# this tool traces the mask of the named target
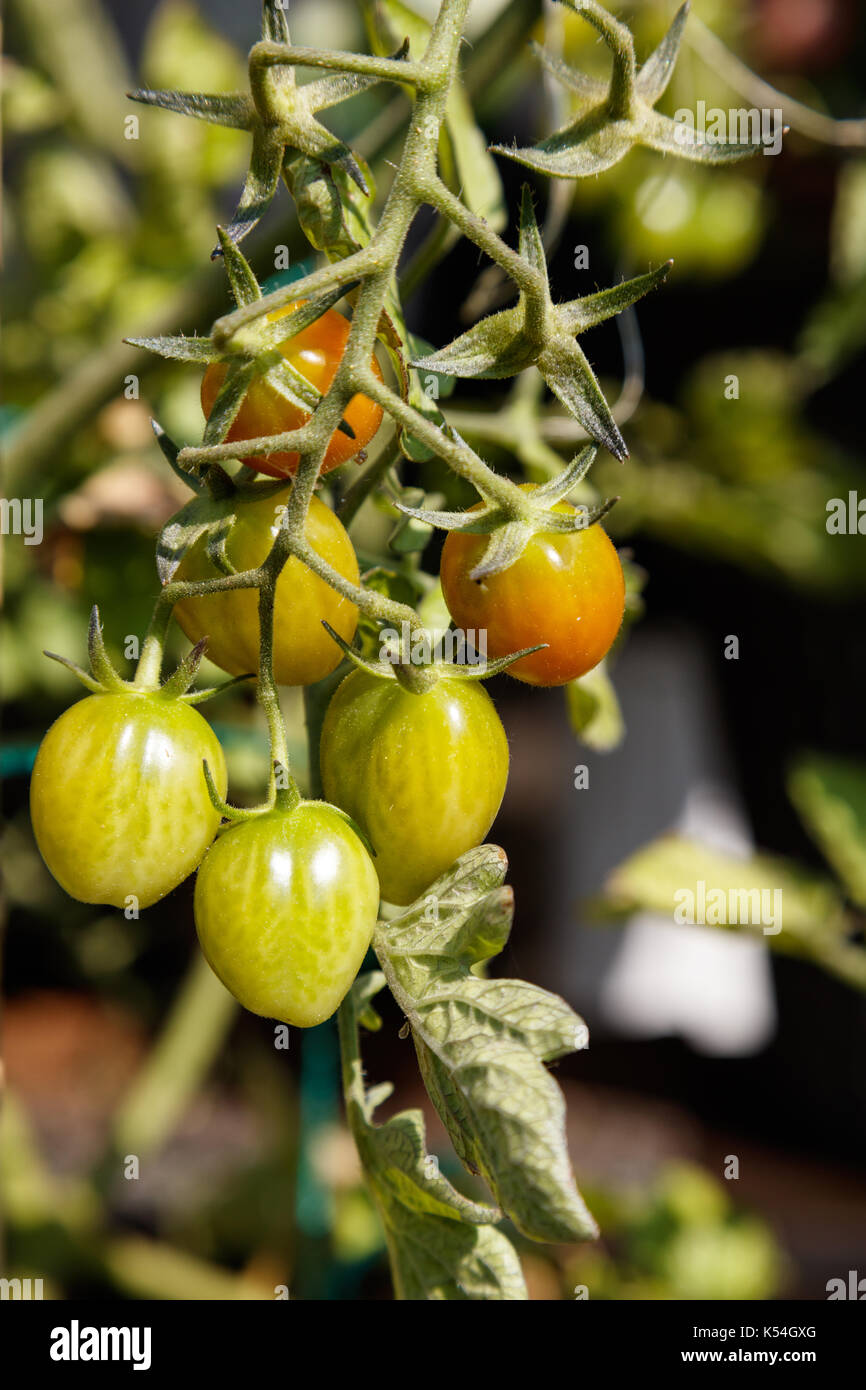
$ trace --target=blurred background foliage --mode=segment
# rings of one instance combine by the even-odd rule
[[[244,50],[258,34],[258,5],[216,0],[65,0],[10,0],[4,78],[6,148],[3,372],[5,495],[44,499],[44,543],[5,538],[2,664],[7,930],[3,1155],[7,1272],[45,1277],[51,1296],[250,1297],[388,1297],[382,1237],[339,1114],[333,1031],[326,1025],[281,1052],[266,1021],[239,1016],[194,955],[189,884],[138,922],[68,901],[39,861],[26,818],[27,776],[43,729],[76,694],[64,669],[40,656],[45,647],[82,662],[89,607],[98,601],[113,659],[144,631],[156,591],[154,532],[186,498],[152,441],[151,415],[180,443],[201,438],[198,374],[122,345],[123,337],[206,329],[228,303],[223,271],[206,260],[216,225],[231,212],[248,155],[245,135],[129,104],[124,94],[134,84],[228,92],[245,86]],[[729,710],[743,764],[767,754],[763,788],[741,775],[758,833],[774,852],[810,859],[779,805],[782,758],[811,743],[838,752],[835,820],[814,765],[792,781],[792,795],[842,882],[832,897],[851,932],[862,930],[863,799],[846,789],[850,756],[862,756],[862,604],[866,578],[863,536],[828,532],[826,503],[863,487],[862,373],[866,326],[866,149],[817,141],[792,118],[783,153],[717,173],[636,152],[602,177],[544,189],[554,288],[564,299],[674,256],[670,285],[619,326],[600,329],[590,349],[633,451],[625,466],[600,458],[592,485],[622,499],[608,520],[615,540],[631,548],[630,615],[639,618],[645,579],[650,613],[684,615],[719,639],[733,596],[754,595],[775,664],[771,691],[753,674],[752,700],[774,699],[779,747]],[[748,1213],[702,1165],[709,1152],[670,1097],[646,1122],[656,1140],[638,1154],[618,1076],[588,1075],[583,1057],[561,1069],[570,1105],[596,1126],[589,1155],[582,1124],[572,1156],[605,1236],[592,1250],[520,1248],[533,1298],[569,1298],[584,1284],[595,1298],[753,1298],[824,1295],[772,1232],[787,1220]],[[748,63],[817,113],[863,114],[863,17],[853,0],[695,0],[693,12]],[[588,25],[533,0],[477,0],[465,77],[488,138],[526,143],[568,119],[567,93],[550,88],[525,40],[543,38],[584,71],[604,72],[604,51]],[[461,386],[447,405],[449,420],[497,466],[544,478],[574,452],[580,433],[527,377],[504,397],[499,384]],[[432,344],[445,342],[503,292],[464,245],[420,276],[408,306],[410,326]],[[375,88],[332,112],[334,129],[370,160],[383,193],[407,108],[402,94]],[[233,797],[257,800],[266,770],[267,746],[250,694],[232,692],[208,713],[226,749]],[[356,546],[391,590],[426,591],[419,554],[387,505],[372,499],[357,520]],[[625,732],[609,663],[568,695],[573,730],[591,750],[616,747]],[[750,103],[697,43],[687,46],[662,109]],[[362,13],[353,0],[299,1],[290,18],[295,42],[363,47]],[[309,251],[284,190],[247,249],[261,280],[273,274],[276,247],[287,246],[293,270]],[[393,1015],[372,1050],[374,1071],[400,1077],[400,1103],[419,1103]],[[515,789],[507,819],[526,839],[508,846],[519,874],[530,875],[538,800]],[[657,905],[667,866],[650,861],[643,879],[625,865],[616,886],[632,910]],[[453,507],[475,500],[434,460],[407,472],[406,481]],[[666,2],[624,4],[641,55],[659,40],[671,17]],[[302,776],[306,759],[301,698],[284,692],[293,755]],[[496,694],[525,731],[528,694],[501,680]],[[814,684],[821,676],[848,697],[815,710]],[[466,1187],[434,1122],[428,1124],[446,1173]],[[520,175],[501,163],[507,204],[516,207]],[[435,573],[437,540],[421,532],[425,569]],[[142,1159],[136,1180],[120,1177],[128,1153]],[[819,932],[830,914],[811,903],[806,916]],[[422,217],[407,265],[431,230]],[[589,246],[589,269],[575,268],[579,246]],[[440,610],[435,587],[426,598],[431,622]]]

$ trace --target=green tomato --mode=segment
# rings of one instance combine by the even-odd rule
[[[339,811],[321,802],[302,802],[289,812],[278,808],[224,830],[206,856],[196,879],[195,921],[201,947],[212,969],[231,993],[251,1012],[299,1027],[311,1027],[328,1018],[343,1000],[363,961],[377,919],[379,888],[373,864],[363,844]]]
[[[51,873],[70,895],[84,902],[128,906],[134,897],[139,907],[148,907],[177,886],[196,868],[219,827],[220,817],[209,799],[202,764],[206,759],[221,796],[226,790],[226,767],[220,743],[203,717],[189,705],[151,693],[122,692],[90,695],[71,707],[50,727],[39,749],[32,774],[30,793],[31,819],[38,847]]]
[[[372,844],[383,898],[401,906],[413,901],[464,852],[482,842],[492,824],[504,794],[508,769],[508,748],[505,733],[492,701],[481,684],[444,676],[425,694],[410,693],[396,681],[357,670],[346,677],[331,700],[323,726],[320,754],[324,794],[356,820]]]
[[[740,271],[757,252],[763,229],[762,187],[749,178],[730,171],[719,172],[690,169],[657,170],[630,188],[628,201],[614,218],[614,235],[636,263],[673,258],[679,271],[695,275],[726,276]]]

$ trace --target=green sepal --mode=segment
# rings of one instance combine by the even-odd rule
[[[170,699],[178,698],[186,693],[197,675],[207,644],[207,638],[203,638],[195,644],[182,660],[172,675],[163,683],[158,692],[161,698]]]
[[[574,71],[559,59],[533,44],[534,52],[548,72],[578,96],[582,108],[577,118],[564,128],[529,148],[494,146],[492,150],[536,172],[567,180],[596,176],[614,166],[637,145],[692,161],[720,164],[745,159],[762,147],[761,141],[745,144],[707,141],[691,127],[654,111],[654,106],[667,88],[677,59],[689,6],[682,4],[664,38],[640,70],[636,72],[633,39],[627,28],[613,20],[600,5],[576,2],[568,5],[596,28],[612,52],[615,65],[608,85]]]
[[[236,418],[248,389],[257,374],[257,365],[255,361],[236,359],[228,363],[225,377],[219,389],[205,426],[203,441],[205,446],[216,444],[223,442]]]
[[[545,278],[543,312],[521,292],[516,306],[492,313],[443,348],[428,355],[409,359],[411,367],[467,379],[498,379],[515,376],[534,364],[547,385],[595,440],[605,445],[619,460],[627,457],[627,448],[595,376],[575,336],[621,312],[663,282],[672,263],[603,291],[555,306],[551,299],[542,238],[538,227],[530,190],[525,185],[521,197],[519,252]]]
[[[135,337],[123,339],[125,343],[154,352],[167,359],[191,362],[206,365],[220,360],[220,354],[209,337],[178,335],[173,336]]]
[[[186,693],[179,697],[182,703],[196,706],[240,684],[257,679],[256,673],[244,673],[212,687]]]
[[[217,230],[219,245],[218,251],[222,255],[230,287],[238,307],[253,303],[262,298],[261,289],[249,263],[234,242],[224,227],[218,225]],[[214,252],[212,258],[218,253]]]
[[[242,130],[251,130],[255,115],[255,108],[248,94],[215,95],[146,89],[136,89],[126,94],[132,100],[227,127]]]
[[[227,237],[234,245],[243,240],[261,219],[275,195],[281,171],[285,147],[283,141],[270,129],[257,125],[253,129],[252,147],[249,167],[237,206],[225,230]],[[219,244],[211,251],[211,258],[216,260],[222,253],[222,248]]]
[[[69,669],[84,686],[89,691],[94,694],[106,693],[103,685],[95,679],[76,663],[70,659],[46,649],[42,651],[43,655]]]
[[[104,642],[102,627],[97,606],[93,605],[90,615],[88,633],[88,655],[93,676],[104,691],[121,691],[128,688],[128,683],[123,680],[115,670],[108,656]]]
[[[156,559],[157,571],[161,584],[165,585],[171,581],[184,554],[200,537],[221,524],[226,514],[226,508],[224,504],[205,495],[200,495],[192,499],[165,523],[157,538]]]

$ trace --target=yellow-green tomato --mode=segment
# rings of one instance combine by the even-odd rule
[[[190,705],[152,693],[92,694],[67,709],[49,729],[39,749],[32,774],[30,792],[31,819],[38,847],[51,873],[71,896],[87,903],[148,907],[177,886],[197,867],[217,831],[221,817],[209,800],[202,764],[207,761],[220,794],[226,795],[226,768],[221,746],[206,720]]]
[[[342,658],[340,649],[322,626],[324,619],[349,643],[356,630],[358,609],[293,555],[286,563],[276,584],[273,657],[274,675],[278,684],[303,685],[315,683],[334,670]],[[258,590],[240,589],[184,599],[175,606],[175,617],[186,635],[195,643],[207,636],[207,658],[232,675],[258,672],[259,657]],[[226,556],[236,571],[254,568],[267,559],[292,490],[288,488],[266,498],[236,499],[232,504],[236,518],[225,545]],[[311,498],[304,534],[312,548],[350,583],[358,585],[359,569],[351,539],[337,516],[316,497]],[[173,577],[177,581],[200,581],[218,577],[220,572],[207,555],[206,538],[201,536],[185,553]]]
[[[328,1018],[341,1003],[363,962],[377,918],[380,889],[368,850],[341,814],[322,802],[302,802],[291,811],[276,809],[224,830],[201,864],[195,888],[195,921],[201,947],[212,969],[231,993],[251,1012],[299,1027],[313,1026]]]
[[[492,825],[504,794],[508,769],[508,746],[504,730],[492,701],[480,683],[444,676],[425,694],[410,693],[396,681],[357,670],[346,676],[331,700],[323,726],[320,754],[324,794],[356,820],[371,842],[383,898],[398,906],[412,902],[465,851],[481,843]]]

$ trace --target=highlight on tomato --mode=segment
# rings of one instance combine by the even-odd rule
[[[323,394],[331,385],[345,350],[351,325],[337,310],[329,309],[310,325],[278,345],[283,357]],[[298,428],[309,420],[310,413],[284,397],[273,384],[262,377],[253,380],[244,397],[239,410],[225,438],[227,442],[240,442],[257,437],[277,434]],[[328,444],[321,469],[325,473],[354,457],[372,441],[382,421],[383,408],[359,392],[351,398],[343,413],[343,419],[352,431],[352,437],[338,428]],[[298,453],[277,451],[266,455],[242,457],[242,462],[250,468],[277,478],[295,475],[299,461]],[[205,417],[209,417],[227,370],[225,363],[213,363],[207,367],[201,384],[201,402]],[[306,302],[298,299],[266,315],[266,322],[276,322]],[[382,374],[374,352],[369,363],[372,370],[381,381]]]
[[[198,865],[217,832],[221,816],[211,803],[203,772],[206,759],[220,795],[226,794],[226,768],[221,746],[207,721],[191,706],[158,693],[130,692],[91,694],[73,705],[52,724],[38,750],[30,785],[31,821],[39,850],[53,876],[71,896],[86,903],[149,907],[181,883]]]

